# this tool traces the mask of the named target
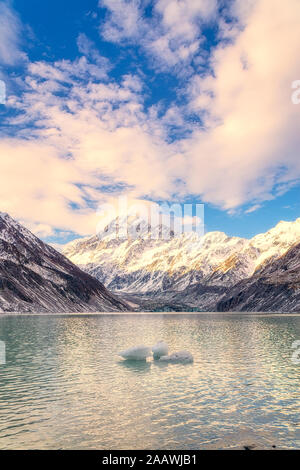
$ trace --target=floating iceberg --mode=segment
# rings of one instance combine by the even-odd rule
[[[152,350],[154,359],[159,359],[163,356],[167,356],[169,351],[168,349],[168,345],[164,342],[162,341],[158,341],[152,348]]]
[[[167,355],[160,357],[159,361],[161,362],[176,363],[184,363],[182,364],[188,363],[192,363],[194,360],[192,354],[188,351],[183,351],[176,352],[170,355]]]
[[[125,350],[118,353],[118,355],[122,357],[127,360],[146,360],[147,357],[151,356],[151,348],[148,347],[143,345],[139,345]]]

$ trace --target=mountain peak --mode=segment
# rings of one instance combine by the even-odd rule
[[[51,312],[112,311],[126,310],[127,306],[112,296],[101,283],[81,270],[56,250],[43,242],[7,214],[1,212],[0,217],[0,311],[19,312]]]
[[[225,233],[220,231],[208,232],[202,237],[193,232],[163,239],[159,238],[141,237],[132,238],[129,236],[119,239],[110,234],[110,237],[91,237],[65,245],[64,252],[67,257],[95,276],[112,290],[130,292],[161,292],[171,288],[176,289],[182,289],[199,282],[211,285],[229,286],[243,278],[251,276],[257,267],[267,262],[270,258],[279,257],[289,249],[295,242],[300,241],[300,224],[297,218],[296,222],[283,222],[264,234],[260,234],[250,239],[229,236]],[[134,228],[140,223],[141,233],[149,232],[146,221],[142,222],[138,219],[132,218]]]
[[[106,226],[101,228],[98,232],[98,236],[101,240],[124,239],[137,239],[141,238],[146,239],[162,239],[167,240],[173,238],[176,234],[177,227],[175,227],[173,222],[169,224],[163,223],[162,221],[150,223],[151,220],[143,217],[131,215],[126,215],[121,217],[117,217],[111,220]]]

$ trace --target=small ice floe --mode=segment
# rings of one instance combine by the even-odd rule
[[[152,350],[154,359],[159,359],[163,356],[167,356],[169,351],[168,346],[165,342],[161,341],[158,341],[152,348]]]
[[[160,357],[159,361],[161,362],[172,363],[180,363],[182,364],[191,363],[195,360],[194,359],[192,355],[189,351],[183,351],[185,350],[177,352],[170,354],[172,355],[167,355]]]
[[[135,360],[137,361],[142,360],[146,360],[147,357],[151,356],[151,348],[148,347],[143,345],[138,345],[140,346],[135,346],[120,352],[117,354],[127,360]]]

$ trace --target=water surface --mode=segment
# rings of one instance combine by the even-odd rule
[[[0,316],[0,340],[6,342],[7,365],[0,365],[0,449],[191,449],[208,448],[215,443],[232,441],[230,436],[259,435],[282,447],[300,448],[300,409],[299,390],[300,366],[291,361],[293,341],[300,339],[300,316],[269,316],[221,314],[177,315],[120,315],[51,316]],[[120,360],[116,354],[120,350],[141,343],[151,345],[159,340],[167,341],[171,351],[189,349],[196,359],[193,365],[160,365],[154,362],[130,363]]]

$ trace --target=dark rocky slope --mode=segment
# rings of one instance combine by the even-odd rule
[[[97,280],[81,270],[56,250],[43,242],[9,216],[8,214],[0,213],[0,312],[85,312],[108,311],[125,311],[129,309],[128,305],[121,300],[116,298]]]
[[[228,289],[227,293],[217,304],[217,311],[240,311],[275,312],[289,312],[300,313],[300,243],[292,247],[281,257],[269,262],[267,265],[258,270],[248,279],[241,281],[232,288]]]

